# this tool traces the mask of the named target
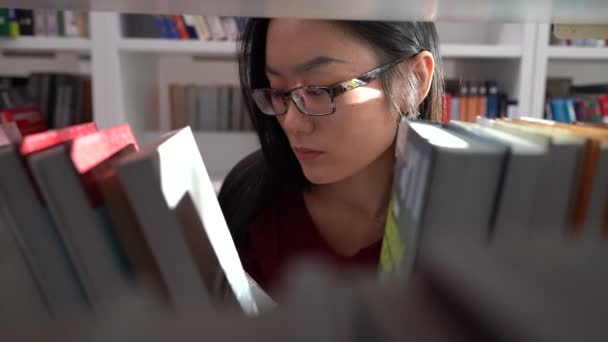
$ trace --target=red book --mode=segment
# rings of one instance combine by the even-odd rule
[[[100,195],[95,184],[95,180],[100,175],[112,169],[112,165],[111,161],[119,157],[124,154],[134,152],[139,150],[138,144],[129,124],[123,124],[117,126],[80,137],[73,140],[69,143],[68,151],[74,167],[79,175],[91,202],[91,207],[97,207],[100,203]]]
[[[604,94],[604,95],[599,96],[599,100],[601,109],[601,113],[603,117],[608,117],[608,94]]]
[[[189,39],[188,31],[182,18],[180,15],[172,15],[172,19],[173,19],[176,25],[177,30],[180,36],[180,39]]]
[[[38,107],[22,107],[18,108],[4,109],[0,110],[0,123],[14,123],[22,136],[29,134],[37,133],[47,130],[47,125]]]
[[[442,107],[442,115],[441,122],[444,123],[449,123],[450,121],[451,116],[452,98],[451,94],[447,93],[443,95]]]
[[[41,150],[46,149],[82,136],[97,132],[97,127],[94,122],[70,126],[65,128],[54,130],[50,130],[39,133],[29,135],[24,137],[20,148],[20,152],[24,157]]]

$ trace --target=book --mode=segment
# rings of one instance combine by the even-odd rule
[[[3,280],[0,284],[0,303],[2,303],[2,310],[0,310],[0,318],[5,325],[20,324],[33,321],[45,322],[50,320],[51,316],[46,305],[44,298],[39,290],[38,284],[32,273],[28,264],[21,252],[19,244],[8,228],[13,225],[9,217],[4,215],[5,209],[5,200],[0,196],[0,249],[2,252],[0,255],[0,276]]]
[[[483,125],[502,130],[511,134],[515,134],[527,139],[547,139],[549,146],[549,156],[538,186],[539,190],[533,204],[531,225],[534,232],[555,236],[560,236],[572,231],[572,209],[575,203],[578,181],[578,176],[582,166],[585,139],[568,132],[536,125],[522,125],[516,121],[496,120],[480,118],[478,122]],[[553,167],[560,164],[559,168]]]
[[[220,20],[225,33],[228,40],[233,41],[234,41],[238,40],[239,36],[239,31],[234,17],[220,17]]]
[[[34,36],[35,31],[34,14],[33,10],[21,9],[17,9],[17,13],[20,36]]]
[[[37,9],[35,10],[34,11],[34,35],[37,36],[46,36],[47,34],[47,27],[45,10]]]
[[[56,12],[53,10],[45,10],[46,21],[47,27],[47,35],[50,36],[58,36],[59,34],[58,20],[58,16]]]
[[[10,8],[9,10],[8,8],[8,16],[9,32],[9,36],[13,38],[17,38],[21,35],[20,31],[19,18],[18,14],[17,9]]]
[[[227,38],[227,36],[219,16],[205,16],[205,20],[207,23],[209,30],[211,34],[212,40],[217,40],[219,41],[228,39]]]
[[[192,15],[182,15],[182,19],[186,29],[189,38],[192,39],[198,39],[198,35],[195,27],[195,23],[194,16]]]
[[[195,27],[198,38],[205,41],[209,40],[212,38],[206,21],[204,17],[200,15],[196,15],[198,16],[194,16]]]
[[[445,129],[441,125],[415,120],[405,120],[400,123],[396,144],[396,160],[393,185],[380,258],[380,269],[383,274],[409,276],[414,270],[417,252],[425,246],[426,241],[431,241],[446,232],[457,232],[464,239],[470,239],[482,244],[489,238],[494,204],[500,184],[503,165],[507,154],[507,148],[499,144],[483,142],[470,136]],[[466,201],[458,196],[463,193],[467,194]],[[456,175],[453,170],[459,171]]]
[[[474,123],[455,121],[447,128],[468,131],[473,135],[497,141],[507,146],[508,150],[508,156],[505,162],[500,189],[500,194],[497,198],[491,231],[492,239],[528,233],[534,229],[531,225],[533,202],[538,196],[538,185],[547,164],[548,154],[548,141],[543,138],[536,139],[529,137],[525,138]]]
[[[171,84],[169,88],[171,115],[170,126],[171,124],[171,129],[176,129],[181,128],[187,125],[188,121],[186,97],[186,90],[184,86],[176,84]]]
[[[608,178],[604,176],[608,173],[608,130],[596,127],[563,124],[551,121],[531,118],[522,118],[521,120],[527,123],[554,127],[571,132],[587,140],[583,159],[575,205],[572,214],[573,234],[589,236],[596,238],[608,232],[608,223],[604,218],[604,208],[608,208]]]
[[[9,9],[7,8],[0,8],[0,37],[9,37],[10,35],[10,29],[9,20],[10,22],[9,13]]]
[[[176,29],[178,33],[180,39],[185,40],[189,39],[189,37],[187,29],[182,16],[178,15],[173,15],[169,17],[174,21]]]
[[[79,136],[62,144],[32,154],[27,157],[28,164],[36,182],[74,265],[87,297],[95,311],[99,311],[107,301],[127,290],[127,269],[121,252],[117,247],[114,234],[106,212],[100,204],[99,197],[91,176],[95,169],[107,167],[103,164],[110,160],[115,153],[130,145],[137,147],[134,136],[128,125],[120,125],[109,129]]]
[[[181,224],[175,209],[186,193],[190,195],[209,241],[227,279],[228,285],[244,312],[254,314],[258,311],[229,231],[215,195],[214,189],[190,128],[187,127],[165,135],[157,141],[144,147],[140,152],[128,156],[116,163],[116,170],[144,234],[164,278],[173,303],[178,312],[197,312],[211,306],[210,296],[196,264],[192,258],[192,252],[181,230]]]
[[[6,144],[0,147],[0,178],[0,219],[4,220],[4,225],[0,225],[0,230],[6,229],[12,233],[19,246],[39,288],[49,314],[58,319],[73,317],[88,312],[88,303],[85,297],[79,280],[74,271],[73,265],[66,251],[62,240],[56,232],[56,228],[47,211],[39,199],[37,190],[34,186],[16,145]],[[21,270],[15,270],[16,274]]]
[[[167,38],[167,34],[164,22],[158,19],[160,17],[141,14],[122,14],[121,18],[122,22],[123,36],[127,37],[146,38]]]

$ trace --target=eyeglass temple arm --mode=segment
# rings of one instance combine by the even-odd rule
[[[407,59],[407,57],[403,57],[391,63],[385,64],[358,77],[342,83],[332,87],[333,95],[336,96],[343,94],[343,93],[356,88],[367,84],[374,80],[378,77],[384,72]]]

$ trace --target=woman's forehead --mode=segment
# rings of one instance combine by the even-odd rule
[[[290,72],[301,66],[305,66],[315,61],[329,61],[341,67],[352,65],[375,63],[376,58],[371,47],[347,32],[334,22],[319,20],[291,19],[272,19],[269,25],[266,46],[266,65],[272,69],[281,72]]]

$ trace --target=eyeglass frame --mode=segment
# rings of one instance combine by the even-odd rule
[[[335,97],[339,96],[349,91],[370,83],[375,80],[385,72],[389,70],[393,67],[412,57],[416,56],[419,52],[417,53],[400,57],[392,61],[382,65],[376,68],[350,80],[341,82],[331,86],[323,86],[305,85],[296,87],[286,91],[282,91],[271,88],[258,88],[253,90],[253,94],[257,91],[268,91],[280,95],[284,102],[285,106],[284,112],[279,114],[268,114],[263,112],[256,102],[256,105],[262,114],[270,116],[278,116],[285,115],[288,110],[289,99],[302,114],[312,116],[326,116],[335,113],[336,109]],[[293,98],[292,93],[296,91],[305,88],[320,89],[326,91],[330,97],[331,103],[331,112],[320,114],[315,114],[307,113],[301,109]]]

